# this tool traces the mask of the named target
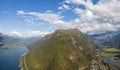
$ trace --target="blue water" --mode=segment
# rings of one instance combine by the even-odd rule
[[[28,51],[27,48],[21,46],[18,46],[14,47],[6,49],[0,49],[0,70],[20,70],[19,67],[19,66],[21,55]]]

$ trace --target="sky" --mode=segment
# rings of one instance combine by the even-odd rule
[[[0,32],[2,32],[11,34],[15,34],[21,36],[29,36],[40,35],[44,35],[53,32],[58,29],[64,29],[77,28],[84,33],[89,34],[96,34],[103,33],[107,31],[116,31],[120,30],[120,0],[0,0]]]

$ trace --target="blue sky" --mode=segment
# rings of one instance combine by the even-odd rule
[[[32,30],[45,30],[44,27],[37,26],[35,27],[31,25],[27,24],[27,22],[19,16],[15,14],[17,14],[16,11],[21,10],[28,11],[43,12],[48,11],[46,10],[51,10],[55,12],[57,12],[57,8],[60,1],[61,0],[55,0],[54,2],[50,1],[52,2],[48,2],[48,0],[41,0],[43,1],[39,0],[35,0],[37,1],[31,0],[2,0],[0,3],[0,16],[1,14],[0,19],[1,22],[0,23],[0,28],[1,28],[6,31],[19,30],[17,31]],[[46,26],[48,24],[45,24],[45,28]]]
[[[120,23],[119,25],[120,19],[120,9],[118,9],[120,6],[119,4],[120,2],[119,0],[53,0],[55,1],[51,0],[1,0],[0,3],[0,31],[4,32],[20,34],[21,33],[26,33],[32,31],[34,34],[34,31],[37,31],[38,33],[43,32],[41,33],[52,32],[57,29],[62,29],[77,28],[81,30],[82,32],[90,34],[101,33],[107,31],[115,31],[120,29]]]

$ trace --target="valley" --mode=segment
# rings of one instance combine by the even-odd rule
[[[120,0],[0,0],[0,70],[120,70]]]
[[[92,41],[91,37],[89,40],[89,36],[86,36],[81,32],[77,29],[72,29],[64,30],[60,29],[62,30],[56,30],[54,33],[43,36],[45,37],[39,38],[30,38],[24,39],[17,37],[19,38],[9,37],[9,36],[7,37],[3,35],[1,35],[1,44],[3,41],[4,45],[1,49],[8,49],[13,48],[10,46],[27,46],[25,47],[29,49],[29,52],[23,54],[20,60],[20,64],[19,65],[21,70],[35,70],[39,69],[44,70],[60,70],[58,69],[67,70],[75,70],[73,69],[80,70],[118,70],[120,69],[119,62],[120,64],[120,60],[119,53],[120,55],[120,50],[115,47],[112,48],[112,45],[110,49],[109,45],[108,47],[101,46],[94,42],[96,40]],[[24,42],[24,41],[28,41],[29,42]],[[10,40],[6,40],[6,38],[8,39]],[[89,50],[89,51],[86,50],[90,49]],[[34,41],[31,41],[32,40]],[[5,46],[7,47],[4,47]],[[119,57],[116,57],[117,56]]]
[[[41,69],[42,70],[60,70],[58,69],[66,70],[74,70],[72,69],[81,70],[114,70],[114,69],[117,70],[115,68],[119,69],[119,67],[113,66],[114,65],[108,62],[116,63],[112,61],[114,60],[109,60],[112,58],[108,56],[113,56],[112,53],[119,53],[120,51],[120,50],[114,48],[102,49],[97,49],[97,46],[93,43],[95,42],[90,42],[79,30],[75,29],[71,29],[69,30],[59,30],[55,31],[52,35],[46,36],[47,38],[42,40],[42,44],[43,45],[38,46],[38,43],[40,43],[41,41],[34,43],[33,44],[32,46],[36,46],[38,47],[34,48],[27,54],[22,57],[21,66],[22,69],[25,70]],[[103,50],[99,53],[97,52],[101,50]],[[89,48],[89,51],[86,50]],[[94,54],[97,53],[99,54]],[[34,63],[33,61],[34,58]],[[84,42],[85,40],[85,44]],[[70,53],[69,51],[70,49]],[[90,63],[90,67],[89,65]],[[119,65],[118,63],[117,65]],[[70,69],[69,68],[70,65]],[[80,38],[77,38],[78,37]],[[72,47],[73,46],[75,47]],[[85,47],[82,47],[83,46]]]

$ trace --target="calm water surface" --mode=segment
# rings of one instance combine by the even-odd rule
[[[20,70],[19,67],[19,66],[21,55],[28,51],[27,48],[26,48],[22,46],[16,46],[11,48],[5,49],[0,49],[0,70]]]

